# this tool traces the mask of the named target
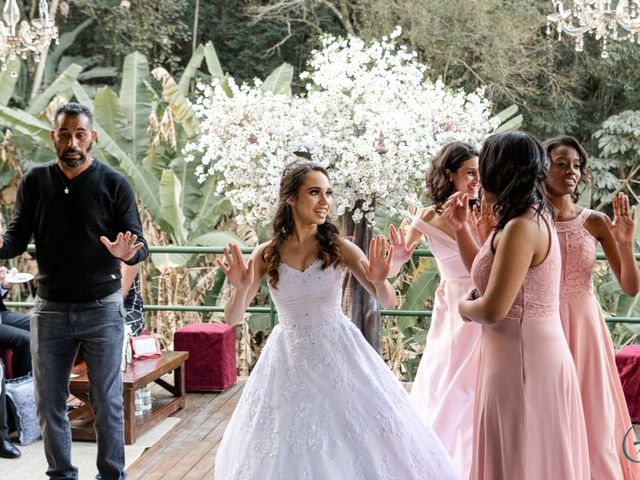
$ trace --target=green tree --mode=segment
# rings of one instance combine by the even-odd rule
[[[156,0],[152,1],[142,0],[70,0],[66,9],[59,13],[58,20],[60,27],[64,30],[70,29],[87,18],[94,21],[92,28],[82,32],[74,46],[73,53],[82,56],[101,55],[103,65],[120,66],[126,55],[134,51],[139,51],[152,60],[154,66],[162,66],[174,72],[191,56],[190,50],[184,56],[185,47],[191,39],[189,9],[191,2],[187,0]]]
[[[554,8],[549,0],[481,0],[470,2],[466,0],[406,0],[398,3],[385,0],[254,0],[248,7],[259,23],[286,25],[311,25],[311,31],[327,30],[329,21],[345,33],[352,31],[364,39],[378,38],[391,32],[397,24],[403,27],[402,39],[420,54],[420,60],[430,66],[429,75],[433,78],[442,78],[448,86],[466,89],[483,88],[499,110],[515,103],[524,115],[524,128],[543,138],[563,133],[575,135],[595,151],[590,135],[606,118],[624,109],[636,107],[640,101],[640,76],[636,67],[640,59],[640,46],[626,42],[610,44],[610,58],[600,59],[600,45],[591,38],[587,38],[584,52],[575,52],[573,39],[567,37],[557,42],[555,33],[546,34],[546,17]]]

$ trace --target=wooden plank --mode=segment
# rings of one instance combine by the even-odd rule
[[[128,480],[144,479],[149,480],[156,478],[165,478],[168,472],[174,469],[176,464],[186,456],[190,456],[194,448],[210,431],[214,426],[210,425],[211,417],[228,403],[232,401],[232,406],[224,414],[230,417],[244,385],[245,379],[241,379],[238,383],[226,391],[218,394],[187,394],[185,408],[176,415],[183,420],[159,442],[147,451],[127,470]]]
[[[154,471],[156,464],[177,448],[181,448],[182,442],[184,438],[191,433],[191,428],[198,428],[191,425],[190,419],[199,412],[209,403],[216,398],[209,395],[191,394],[186,396],[186,405],[184,409],[174,416],[181,418],[181,422],[173,429],[159,442],[145,452],[127,471],[129,479],[134,478],[146,478],[145,475],[150,471]]]
[[[197,433],[207,433],[203,436],[198,434],[198,439],[189,446],[188,455],[184,455],[173,467],[162,476],[156,478],[164,480],[179,480],[189,478],[199,479],[212,478],[215,455],[217,447],[221,440],[230,418],[240,398],[240,392],[234,396],[211,415],[207,423],[207,429],[202,429]]]
[[[211,479],[213,478],[215,462],[215,458],[219,445],[230,419],[228,416],[221,422],[215,428],[208,436],[206,440],[207,441],[202,444],[207,446],[208,450],[204,451],[204,447],[200,460],[181,477],[176,477],[182,480]]]

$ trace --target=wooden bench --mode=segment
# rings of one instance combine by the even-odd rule
[[[150,429],[166,417],[178,410],[184,408],[185,390],[184,364],[189,356],[188,352],[163,351],[160,357],[134,360],[132,364],[123,373],[123,387],[125,434],[125,444],[130,445],[135,443],[137,436]],[[69,412],[69,418],[71,422],[72,438],[76,440],[95,440],[94,418],[89,401],[89,380],[87,376],[87,367],[85,362],[81,362],[73,368],[70,384],[70,393],[85,403]],[[141,416],[135,417],[135,391],[152,382],[157,384],[172,395],[155,395],[151,411]],[[160,378],[170,372],[174,372],[174,384],[172,385]]]

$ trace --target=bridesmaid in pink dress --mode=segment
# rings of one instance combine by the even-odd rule
[[[605,215],[576,205],[578,198],[577,185],[589,177],[586,152],[575,138],[564,136],[545,141],[544,147],[552,163],[547,176],[547,196],[558,211],[557,230],[562,254],[563,266],[560,288],[560,314],[563,327],[576,366],[584,408],[589,446],[591,478],[595,480],[640,480],[640,465],[633,463],[623,454],[622,445],[625,433],[632,425],[616,366],[612,341],[593,288],[592,271],[596,261],[596,247],[600,243],[610,266],[624,292],[632,296],[638,293],[640,278],[633,252],[633,240],[635,228],[633,208],[630,215],[628,198],[622,193],[613,196],[614,222]],[[635,451],[629,437],[630,444],[627,451]]]
[[[486,140],[480,156],[480,173],[487,203],[492,205],[498,221],[495,230],[476,255],[472,269],[472,277],[482,296],[476,291],[458,304],[462,318],[482,325],[479,370],[475,404],[473,460],[471,478],[475,480],[589,480],[589,463],[583,411],[575,368],[559,319],[560,249],[549,206],[542,193],[546,172],[546,158],[541,146],[531,135],[521,132],[494,134]],[[445,214],[454,225],[459,225],[459,243],[469,232],[460,220],[467,216],[464,196],[458,196],[446,207]]]
[[[392,266],[392,275],[397,274],[399,267],[409,259],[417,241],[424,235],[436,260],[441,280],[435,294],[432,316],[425,347],[411,392],[410,397],[416,407],[425,417],[449,453],[461,479],[469,479],[471,464],[472,432],[469,426],[472,417],[479,357],[479,347],[480,325],[463,323],[457,309],[457,302],[474,286],[467,269],[461,259],[453,232],[442,214],[444,204],[453,193],[462,192],[473,200],[477,199],[480,186],[478,171],[478,154],[474,147],[465,143],[456,142],[446,145],[432,160],[432,167],[426,177],[427,191],[433,205],[417,213],[404,238],[401,230],[390,227],[390,239],[396,253]]]

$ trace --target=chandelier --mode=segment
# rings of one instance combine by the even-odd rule
[[[39,17],[30,22],[24,20],[20,23],[20,11],[16,0],[5,0],[2,15],[4,22],[0,21],[0,70],[5,71],[7,67],[7,61],[13,61],[19,57],[26,59],[29,53],[33,54],[35,62],[39,62],[42,54],[47,51],[51,41],[58,39],[58,30],[54,23],[49,17],[48,4],[46,0],[39,0]],[[17,76],[15,69],[10,75]]]
[[[584,46],[584,34],[590,34],[598,41],[602,40],[602,58],[608,58],[607,43],[609,39],[616,41],[626,40],[632,43],[640,40],[640,0],[618,0],[615,9],[612,0],[572,0],[573,8],[565,7],[563,0],[552,0],[555,7],[555,13],[547,16],[547,34],[551,34],[551,23],[555,23],[559,40],[563,33],[576,38],[576,51],[582,51]]]

